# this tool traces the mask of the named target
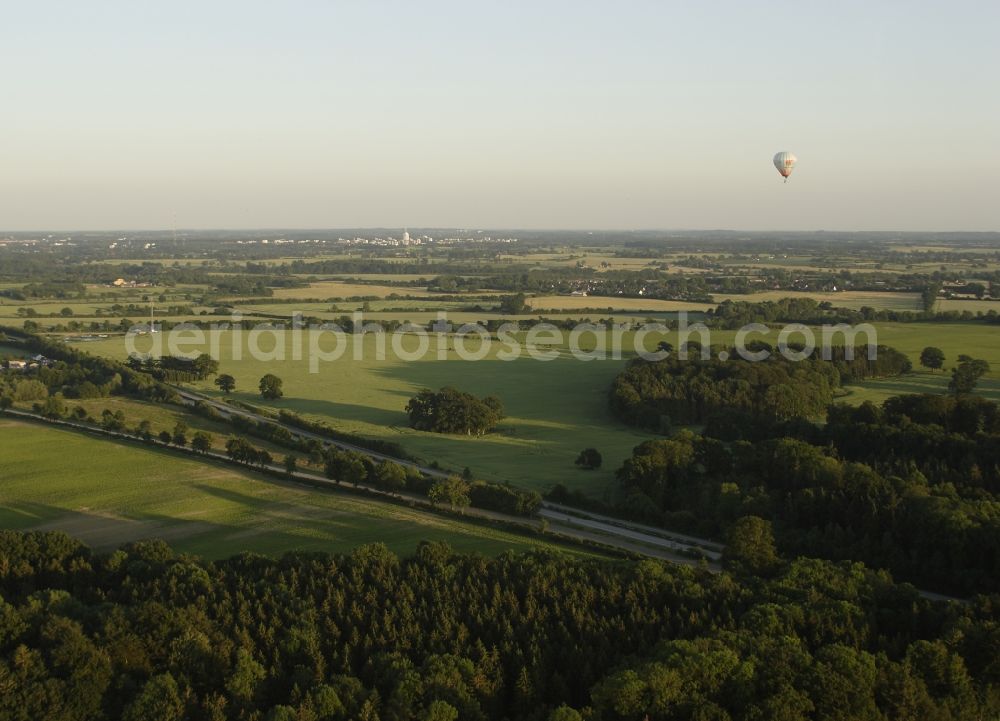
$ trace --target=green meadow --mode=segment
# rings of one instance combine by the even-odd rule
[[[443,352],[439,355],[436,335],[430,338],[430,353],[411,361],[405,357],[416,350],[417,337],[408,335],[396,354],[389,337],[364,336],[360,343],[348,336],[339,359],[319,362],[311,369],[308,336],[303,334],[301,358],[296,359],[291,333],[279,349],[274,334],[265,330],[254,343],[264,355],[255,358],[249,351],[251,336],[246,332],[234,348],[234,333],[218,332],[214,350],[209,343],[178,346],[185,352],[218,351],[222,370],[238,380],[234,399],[261,404],[256,385],[263,374],[274,373],[283,379],[284,398],[265,404],[326,421],[339,430],[400,443],[406,450],[427,462],[435,461],[455,471],[469,467],[477,477],[545,491],[558,482],[598,496],[613,485],[614,471],[649,434],[620,424],[607,410],[607,390],[634,347],[632,332],[623,335],[623,359],[580,361],[570,356],[564,343],[533,345],[537,351],[554,351],[555,360],[539,361],[527,356],[508,362],[498,356],[505,348],[495,340],[482,360],[463,360],[456,351],[456,337],[445,338]],[[962,352],[989,361],[995,370],[980,382],[980,393],[1000,400],[1000,331],[983,324],[876,323],[877,341],[909,354],[916,371],[906,377],[872,382],[846,389],[845,402],[880,401],[893,394],[912,392],[946,393],[950,367]],[[498,395],[508,415],[496,432],[480,438],[419,432],[409,428],[403,407],[422,388],[436,389],[446,385],[479,395]],[[933,373],[918,368],[919,352],[927,345],[939,346],[947,353],[946,370]],[[602,452],[605,465],[597,471],[581,471],[573,464],[577,453],[590,445]],[[81,345],[85,350],[121,359],[127,354],[121,337]],[[713,331],[711,343],[733,343],[734,331]],[[134,338],[134,348],[142,353],[150,348],[150,337]],[[210,380],[194,386],[211,395],[220,395]],[[318,346],[326,353],[334,349],[330,336]],[[776,344],[778,332],[773,330],[761,338]],[[474,353],[479,347],[479,341],[471,338],[465,346]],[[593,348],[593,336],[583,336],[581,346]],[[645,346],[654,348],[657,336],[649,336]],[[385,356],[380,358],[377,345],[384,340]],[[666,337],[676,343],[676,332]]]
[[[284,398],[266,404],[325,420],[337,429],[401,443],[411,454],[459,471],[469,466],[477,477],[501,481],[545,491],[557,482],[598,494],[607,488],[615,469],[647,435],[617,422],[607,409],[607,390],[624,361],[607,360],[579,361],[562,351],[555,360],[541,361],[526,357],[506,362],[497,357],[503,347],[495,341],[483,360],[462,360],[455,349],[456,338],[448,338],[443,360],[438,360],[436,337],[431,339],[434,350],[420,360],[405,360],[406,353],[414,350],[415,337],[408,335],[402,358],[394,352],[387,338],[385,359],[378,359],[376,336],[366,335],[359,347],[349,338],[341,359],[316,363],[315,373],[311,373],[307,341],[300,361],[293,358],[293,339],[287,334],[283,360],[257,360],[248,353],[246,334],[239,348],[243,358],[234,360],[231,331],[219,333],[220,371],[235,376],[237,383],[236,399],[260,404],[257,383],[265,373],[274,373],[283,379]],[[496,394],[505,406],[507,417],[497,431],[481,438],[436,434],[411,430],[403,407],[421,388],[439,388],[447,384],[478,395]],[[573,463],[580,449],[596,446],[604,456],[604,467],[595,471],[580,471]],[[123,359],[126,354],[122,338],[86,344],[86,350]],[[273,338],[267,333],[260,335],[260,347],[273,352]],[[194,386],[207,393],[219,395],[211,380]],[[146,336],[135,341],[136,350],[144,352],[152,341]],[[469,340],[468,349],[479,349],[478,340]],[[207,346],[189,346],[185,349],[208,350]],[[321,347],[330,351],[332,342]]]
[[[77,432],[0,418],[4,462],[0,469],[0,527],[10,529],[62,530],[97,549],[108,549],[138,539],[161,538],[178,550],[218,559],[246,551],[275,555],[288,550],[346,551],[364,543],[383,542],[396,553],[410,554],[421,540],[445,541],[457,549],[494,554],[507,549],[552,548],[581,554],[587,552],[537,541],[529,537],[350,494],[319,490],[240,470],[224,464],[189,459],[169,451],[92,437]]]

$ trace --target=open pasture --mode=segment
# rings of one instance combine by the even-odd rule
[[[294,340],[289,333],[275,346],[277,334],[264,331],[252,340],[260,351],[255,359],[249,351],[250,336],[246,332],[238,343],[232,332],[222,330],[215,337],[223,371],[237,379],[235,398],[261,404],[256,385],[262,375],[273,372],[284,380],[284,398],[265,403],[326,421],[339,430],[400,443],[409,453],[452,469],[471,468],[475,476],[542,490],[560,482],[599,496],[613,484],[613,473],[634,447],[650,435],[617,422],[607,408],[607,390],[634,348],[634,333],[623,333],[623,359],[582,361],[571,357],[563,343],[532,346],[537,350],[558,350],[555,360],[537,361],[524,352],[518,360],[504,361],[498,356],[506,347],[495,339],[482,360],[464,360],[456,352],[456,337],[440,337],[444,349],[439,360],[437,335],[429,337],[429,352],[414,360],[406,360],[416,349],[418,337],[410,335],[395,351],[388,336],[365,335],[363,339],[345,338],[342,354],[337,360],[319,360],[311,373],[308,334],[303,335],[300,358],[295,360]],[[981,381],[981,392],[994,398],[1000,373],[1000,333],[983,324],[879,323],[875,340],[907,353],[919,372],[919,352],[930,344],[945,350],[947,371],[865,384],[865,389],[851,389],[844,401],[852,402],[904,392],[945,392],[949,370],[959,354],[966,353],[990,361],[994,371]],[[504,403],[508,417],[495,432],[481,438],[419,432],[409,428],[404,406],[422,388],[436,389],[446,385],[479,395],[496,394]],[[577,452],[592,445],[604,455],[604,465],[599,471],[580,471],[573,465]],[[119,358],[125,357],[121,338],[87,343],[86,350]],[[736,331],[711,331],[710,343],[733,344]],[[330,334],[318,346],[329,354],[336,347]],[[218,394],[210,380],[195,385],[203,392]],[[184,346],[186,352],[210,351],[212,344]],[[141,353],[153,339],[138,337],[135,346]],[[778,331],[755,337],[776,344]],[[465,347],[475,355],[480,341],[470,338]],[[660,336],[646,337],[646,347],[653,350]],[[582,337],[583,349],[593,348],[593,337]],[[677,347],[676,331],[665,336]],[[379,357],[378,345],[385,346],[385,356]]]
[[[346,551],[364,543],[385,542],[395,553],[410,554],[421,540],[445,541],[460,550],[497,553],[507,549],[563,548],[525,537],[376,500],[320,490],[265,477],[217,463],[186,459],[168,451],[91,437],[70,431],[19,422],[0,417],[0,431],[4,439],[4,463],[0,470],[0,526],[12,529],[62,530],[101,551],[144,538],[163,538],[178,550],[218,559],[246,551],[275,555],[288,551]]]
[[[301,360],[294,360],[294,339],[287,333],[279,353],[275,351],[274,334],[264,333],[258,338],[261,349],[275,356],[275,360],[254,359],[249,352],[247,333],[236,347],[241,358],[234,359],[233,334],[225,330],[217,335],[222,372],[232,374],[238,382],[234,398],[261,404],[257,389],[259,377],[272,372],[283,379],[284,398],[266,403],[327,421],[337,429],[401,443],[408,452],[457,470],[469,466],[478,477],[544,490],[558,483],[594,492],[604,492],[620,464],[647,435],[616,422],[607,408],[607,391],[623,361],[605,360],[581,361],[561,352],[555,360],[541,361],[525,356],[509,362],[497,358],[504,346],[494,341],[486,357],[478,361],[461,359],[455,349],[456,338],[445,338],[445,360],[437,360],[437,336],[430,339],[432,351],[419,360],[406,360],[418,340],[408,335],[400,353],[395,353],[388,338],[365,335],[357,346],[355,339],[346,338],[344,354],[337,360],[316,363],[316,373],[310,373],[308,338],[304,340]],[[495,394],[503,401],[508,417],[497,431],[479,439],[410,430],[404,406],[421,388],[438,388],[447,385],[479,395]],[[577,454],[586,446],[596,446],[604,456],[604,467],[597,471],[581,471],[573,465]],[[121,339],[88,343],[88,351],[122,358]],[[206,393],[218,393],[210,380],[195,386]],[[324,338],[320,348],[329,353],[334,349],[333,337]],[[152,340],[140,337],[135,346],[142,352]],[[382,341],[387,346],[384,359],[379,360],[377,348]],[[474,353],[479,347],[479,341],[471,338],[466,345]],[[209,350],[205,347],[187,346],[187,350]]]

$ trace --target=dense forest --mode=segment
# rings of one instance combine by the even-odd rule
[[[703,322],[708,326],[736,330],[752,323],[776,324],[781,323],[800,323],[817,326],[832,324],[843,324],[856,325],[868,322],[960,322],[979,321],[989,323],[999,323],[1000,318],[997,309],[984,304],[985,311],[936,311],[932,310],[940,284],[925,286],[924,293],[933,290],[933,294],[923,299],[931,308],[923,311],[879,309],[867,305],[857,309],[837,307],[828,301],[820,301],[806,297],[797,297],[757,302],[725,300],[715,308],[709,310]]]
[[[881,407],[868,403],[859,407],[831,406],[825,426],[799,420],[768,423],[739,412],[711,419],[700,436],[687,431],[639,445],[618,472],[621,509],[643,520],[719,536],[737,519],[750,513],[773,521],[780,546],[786,553],[861,560],[921,585],[961,594],[1000,588],[1000,411],[995,403],[973,396],[927,396],[890,397]]]
[[[775,570],[768,580],[745,578],[650,561],[582,561],[549,554],[458,555],[442,544],[423,543],[412,557],[400,559],[379,545],[362,547],[348,555],[294,554],[275,560],[249,554],[214,563],[175,554],[161,542],[138,542],[108,555],[96,555],[62,534],[0,532],[0,716],[9,719],[206,719],[316,720],[333,719],[535,719],[547,721],[642,719],[831,719],[915,721],[995,718],[1000,711],[1000,614],[996,598],[981,597],[969,605],[933,603],[859,565],[800,560]]]
[[[700,423],[721,412],[736,411],[768,419],[784,419],[819,416],[833,400],[833,393],[841,384],[876,377],[896,376],[911,369],[906,356],[891,348],[878,345],[875,359],[869,359],[869,346],[857,347],[848,361],[844,347],[829,348],[829,359],[823,359],[820,349],[800,361],[791,361],[767,344],[759,342],[745,349],[752,353],[770,353],[766,360],[759,362],[746,361],[732,348],[723,349],[729,360],[719,360],[717,349],[712,349],[711,357],[703,360],[698,349],[689,349],[687,360],[674,353],[659,362],[635,358],[615,380],[611,392],[611,409],[627,423],[653,429],[666,428],[672,423]]]

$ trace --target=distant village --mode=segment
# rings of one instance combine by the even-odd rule
[[[512,244],[519,242],[517,237],[495,237],[476,230],[473,235],[463,236],[436,237],[425,234],[411,236],[405,229],[400,235],[341,237],[334,239],[307,238],[299,239],[282,237],[270,238],[225,239],[240,246],[271,245],[320,245],[398,247],[430,245],[483,244],[490,243]],[[96,242],[87,238],[76,239],[71,235],[61,236],[49,234],[41,237],[0,237],[0,247],[76,247]],[[153,251],[163,251],[156,242],[122,236],[112,240],[96,240],[106,244],[107,250],[130,251],[140,250]],[[173,238],[173,244],[182,246],[191,239],[188,233],[176,232]]]
[[[51,367],[55,362],[42,355],[38,354],[27,358],[13,358],[0,360],[0,370],[9,371],[27,371],[37,369],[43,367]]]

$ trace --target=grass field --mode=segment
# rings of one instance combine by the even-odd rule
[[[0,343],[0,358],[6,357],[17,358],[23,358],[31,355],[22,348],[20,346]]]
[[[340,430],[397,442],[414,455],[459,470],[467,466],[479,477],[546,491],[557,482],[599,496],[613,484],[613,474],[634,447],[650,435],[618,423],[607,410],[607,390],[625,360],[595,360],[582,363],[562,351],[555,360],[542,362],[526,357],[506,363],[496,356],[504,348],[497,342],[482,361],[461,360],[454,350],[455,338],[446,339],[447,351],[442,361],[437,359],[435,336],[431,352],[420,360],[404,361],[388,345],[383,361],[376,355],[377,338],[367,334],[359,347],[349,337],[343,355],[336,361],[319,363],[315,374],[309,372],[307,340],[300,360],[294,360],[291,336],[282,345],[285,360],[253,359],[245,342],[238,346],[243,358],[235,360],[230,332],[219,334],[221,371],[237,377],[236,398],[259,404],[257,382],[264,373],[275,373],[284,380],[284,398],[270,404],[325,420]],[[420,432],[409,429],[403,406],[421,388],[438,388],[446,384],[480,395],[495,394],[504,402],[508,417],[497,431],[480,439]],[[1000,333],[982,324],[877,323],[877,341],[907,353],[918,370],[919,355],[924,346],[935,345],[945,350],[948,370],[962,352],[990,361],[994,371],[980,382],[981,393],[1000,400]],[[945,392],[949,372],[933,374],[916,373],[906,378],[872,382],[850,390],[844,401],[878,400],[899,392]],[[593,472],[578,471],[573,462],[579,450],[594,445],[604,456],[604,468]],[[85,350],[121,359],[125,354],[121,338],[87,343]],[[714,331],[710,342],[733,343],[735,331]],[[273,336],[263,333],[259,348],[273,353]],[[218,394],[209,380],[197,386],[206,393]],[[632,344],[632,334],[624,334],[625,359]],[[778,332],[773,330],[762,339],[775,344]],[[412,350],[416,340],[410,335],[403,350]],[[142,352],[149,337],[136,340]],[[185,350],[207,350],[206,346],[187,346]],[[467,348],[475,351],[478,343],[470,341]],[[355,360],[355,348],[361,349],[360,359]],[[655,345],[656,337],[649,338],[649,348]],[[321,348],[332,350],[332,340]]]
[[[956,363],[958,355],[965,354],[988,361],[992,371],[979,382],[977,393],[995,401],[1000,401],[1000,332],[995,327],[978,324],[937,324],[916,323],[904,324],[885,323],[877,325],[879,343],[893,347],[907,354],[919,372],[903,378],[868,382],[862,388],[852,389],[852,394],[846,400],[859,403],[865,400],[880,401],[890,396],[905,393],[946,393],[951,369]],[[932,373],[919,368],[919,356],[922,349],[928,346],[940,347],[946,354],[945,370]]]
[[[837,400],[851,404],[859,404],[865,401],[871,401],[877,404],[894,395],[918,393],[944,394],[948,392],[949,373],[921,371],[900,378],[872,381],[860,386],[847,386],[848,394]],[[980,379],[976,392],[979,395],[994,401],[1000,402],[1000,380],[995,377]]]
[[[292,338],[286,338],[285,361],[254,360],[242,346],[242,360],[233,360],[231,333],[220,333],[221,371],[237,377],[235,398],[258,403],[257,383],[264,373],[275,373],[284,380],[284,398],[271,404],[327,420],[336,428],[370,437],[400,442],[411,453],[459,470],[469,465],[478,477],[544,490],[559,482],[595,493],[604,492],[620,464],[646,436],[613,420],[607,408],[607,389],[624,362],[609,360],[582,362],[562,354],[557,360],[544,362],[525,357],[506,363],[495,356],[503,347],[495,343],[488,358],[478,361],[461,360],[452,349],[441,361],[433,351],[426,360],[403,361],[388,346],[385,360],[376,359],[376,337],[365,335],[362,360],[354,360],[354,340],[349,338],[344,355],[337,361],[318,364],[318,374],[309,373],[308,352],[299,360],[293,360]],[[498,431],[481,439],[421,432],[409,429],[403,406],[421,388],[439,388],[447,384],[478,395],[497,394],[504,403],[508,417]],[[596,446],[604,456],[604,467],[597,471],[582,471],[573,466],[577,453],[587,446]],[[119,358],[125,356],[121,339],[89,343],[86,350]],[[197,385],[204,392],[218,393],[210,381]],[[470,350],[479,346],[470,340]]]
[[[309,488],[264,477],[219,464],[190,460],[166,451],[91,437],[74,432],[0,418],[4,461],[0,471],[0,527],[11,529],[61,530],[100,550],[143,538],[163,538],[178,550],[218,559],[248,550],[272,555],[291,550],[346,551],[364,543],[383,542],[399,554],[411,553],[421,539],[446,541],[458,549],[493,554],[509,549],[562,548],[514,534],[421,512],[383,502]]]

